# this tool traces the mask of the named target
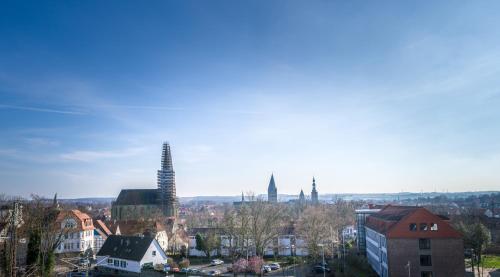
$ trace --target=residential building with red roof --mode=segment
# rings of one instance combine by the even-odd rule
[[[56,223],[62,231],[63,239],[56,251],[56,253],[73,253],[84,252],[94,247],[94,227],[92,218],[87,214],[75,209],[76,210],[61,211],[58,216]]]
[[[463,240],[461,234],[449,224],[447,218],[433,214],[425,208],[416,206],[394,206],[388,205],[376,213],[369,215],[366,219],[365,227],[366,237],[366,251],[368,260],[373,269],[382,277],[391,276],[418,276],[422,277],[451,276],[457,277],[464,276],[465,272]]]

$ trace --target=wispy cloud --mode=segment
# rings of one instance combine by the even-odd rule
[[[77,161],[88,162],[101,159],[117,158],[133,156],[138,154],[144,151],[144,148],[128,148],[123,150],[107,151],[90,151],[86,150],[76,151],[60,154],[60,158],[64,160]]]
[[[108,108],[131,109],[136,110],[158,110],[177,111],[181,111],[185,109],[180,107],[160,106],[140,105],[122,105],[108,104],[106,105],[93,105],[94,109],[95,108],[103,109]]]
[[[30,138],[25,138],[24,141],[28,144],[32,146],[56,146],[60,145],[60,142],[58,141],[45,138],[37,137],[28,137]]]
[[[21,110],[37,112],[52,113],[62,114],[81,115],[85,114],[85,113],[81,111],[71,110],[58,109],[48,108],[44,108],[28,106],[8,105],[4,104],[0,104],[0,109],[8,109]]]

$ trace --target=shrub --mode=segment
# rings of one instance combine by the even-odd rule
[[[248,268],[248,271],[255,273],[260,273],[261,271],[262,266],[264,263],[264,259],[263,261],[262,257],[256,256],[254,256],[250,258],[247,268]]]
[[[246,272],[248,267],[248,263],[246,259],[240,258],[233,264],[233,272],[236,273],[242,273]]]
[[[186,258],[182,259],[179,263],[179,267],[182,268],[188,268],[190,264],[190,263],[189,259]]]

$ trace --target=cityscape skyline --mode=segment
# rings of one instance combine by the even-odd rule
[[[0,12],[0,34],[6,43],[0,43],[0,183],[2,193],[27,197],[32,193],[51,197],[56,191],[61,198],[117,196],[122,188],[150,188],[156,186],[161,141],[170,141],[175,162],[177,196],[218,195],[240,195],[243,190],[264,194],[273,172],[280,194],[298,194],[302,188],[308,195],[312,177],[317,177],[319,194],[442,191],[493,191],[499,188],[500,136],[500,79],[500,19],[496,13],[500,3],[488,0],[482,4],[450,2],[409,4],[394,2],[377,3],[273,1],[155,2],[145,5],[129,1],[86,1],[61,4],[2,2]]]

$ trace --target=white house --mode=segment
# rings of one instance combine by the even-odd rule
[[[144,265],[149,264],[153,267],[159,265],[163,265],[167,263],[167,256],[157,241],[153,238],[146,236],[141,237],[133,236],[110,235],[106,240],[97,255],[97,266],[100,271],[127,272],[141,273]]]
[[[70,210],[68,211],[61,211],[56,222],[58,224],[63,236],[62,240],[59,246],[54,252],[58,253],[84,252],[94,247],[94,226],[91,217],[84,213],[77,210]]]
[[[353,225],[348,225],[342,230],[342,234],[345,239],[355,239],[357,234],[357,230],[355,226]]]
[[[298,256],[308,256],[309,254],[307,242],[302,238],[300,237],[296,237],[295,240],[295,255]]]
[[[278,237],[278,255],[281,256],[291,256],[292,254],[293,246],[293,242],[294,236],[292,235],[282,235]]]

